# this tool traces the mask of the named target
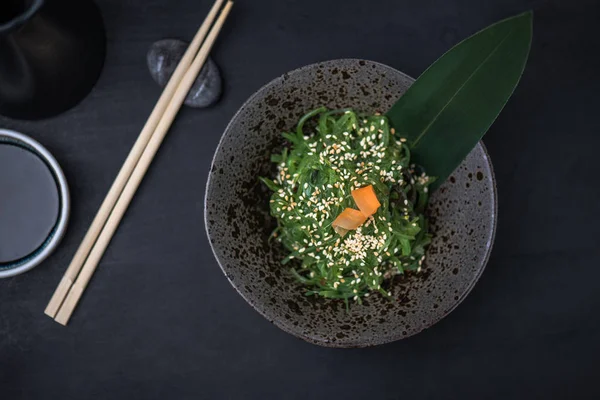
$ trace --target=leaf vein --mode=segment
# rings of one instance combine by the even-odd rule
[[[423,130],[412,143],[411,147],[415,147],[418,143],[431,127],[438,118],[445,110],[454,99],[463,89],[467,84],[487,62],[496,52],[504,42],[513,32],[514,28],[511,28],[509,32],[505,36],[496,46],[492,51],[480,64],[470,75],[459,88],[446,103],[442,108]]]

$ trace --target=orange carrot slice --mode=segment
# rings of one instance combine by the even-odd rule
[[[361,212],[367,217],[373,215],[378,209],[381,205],[377,198],[372,185],[371,185],[355,190],[351,192],[352,196]]]
[[[331,226],[342,236],[346,233],[341,230],[349,231],[350,230],[354,230],[363,224],[368,218],[360,211],[350,208],[346,208],[334,221]]]
[[[343,237],[350,231],[345,229],[338,226],[334,226],[332,225],[335,232],[339,234],[342,238]]]

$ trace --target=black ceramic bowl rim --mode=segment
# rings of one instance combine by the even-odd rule
[[[34,0],[29,4],[28,8],[11,20],[3,24],[0,24],[0,33],[4,33],[12,31],[18,28],[23,25],[38,12],[45,2],[45,0]]]
[[[38,142],[31,138],[23,134],[13,131],[4,129],[0,129],[0,142],[10,142],[27,149],[42,159],[48,167],[56,181],[59,192],[60,206],[59,215],[55,226],[45,242],[33,253],[4,267],[0,268],[0,278],[6,278],[21,274],[34,268],[42,262],[57,248],[65,233],[67,226],[70,213],[70,194],[65,176],[56,159],[51,155],[49,151]]]
[[[498,195],[494,170],[492,162],[484,143],[480,141],[477,145],[482,151],[483,160],[489,169],[490,189],[492,193],[492,208],[490,217],[489,238],[485,244],[485,250],[483,258],[478,264],[479,266],[476,272],[472,277],[469,284],[462,292],[459,298],[455,300],[453,305],[437,318],[421,329],[409,335],[405,336],[398,331],[387,336],[378,337],[369,344],[347,345],[321,341],[306,333],[301,333],[290,328],[276,319],[272,319],[264,313],[261,307],[252,299],[246,296],[230,278],[211,240],[212,235],[209,227],[208,214],[208,196],[212,181],[212,173],[209,172],[205,190],[204,209],[205,228],[213,254],[220,268],[231,285],[242,298],[257,312],[282,330],[294,336],[310,343],[326,347],[348,348],[355,347],[369,347],[388,343],[408,338],[436,324],[446,317],[460,305],[472,291],[485,270],[490,258],[496,236],[498,212]],[[227,135],[237,118],[265,91],[281,82],[285,77],[311,69],[321,64],[340,62],[355,62],[368,61],[361,59],[348,58],[329,60],[306,65],[295,69],[273,79],[259,88],[242,104],[231,118],[221,136],[213,157],[211,164],[212,171]],[[375,64],[396,74],[402,75],[414,82],[414,78],[390,66],[372,60],[368,60],[370,64]]]

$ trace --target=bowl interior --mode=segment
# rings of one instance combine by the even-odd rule
[[[35,217],[37,221],[19,227],[19,232],[11,232],[15,235],[6,242],[17,241],[23,241],[28,243],[20,243],[16,246],[35,247],[30,248],[31,252],[17,259],[0,262],[0,278],[8,278],[25,272],[40,264],[55,250],[65,233],[68,221],[70,209],[70,198],[66,179],[56,159],[39,143],[26,135],[10,130],[0,129],[0,145],[8,145],[24,151],[28,156],[36,159],[36,166],[41,166],[42,171],[33,172],[31,165],[17,167],[13,165],[17,170],[9,173],[19,174],[19,168],[27,168],[17,178],[24,176],[29,177],[19,189],[27,192],[31,198],[32,192],[43,197],[43,207],[34,210],[30,208],[40,205],[33,203],[24,205],[20,211],[27,209],[31,210],[30,217]],[[40,230],[41,218],[46,218],[45,223],[50,224],[48,230]],[[8,182],[15,182],[14,176]],[[8,235],[12,233],[3,232]]]
[[[496,225],[496,197],[492,166],[483,145],[479,143],[452,176],[432,197],[428,213],[434,237],[421,273],[395,278],[391,285],[392,302],[378,295],[370,296],[362,306],[353,305],[348,314],[342,302],[304,296],[304,288],[299,285],[280,262],[286,252],[277,242],[269,243],[268,238],[276,223],[268,211],[269,191],[257,180],[258,176],[272,176],[274,169],[269,160],[272,151],[283,144],[280,132],[292,129],[305,112],[322,105],[332,108],[350,107],[363,112],[385,112],[410,86],[413,79],[396,70],[375,62],[349,59],[337,60],[310,65],[277,78],[261,89],[246,102],[231,121],[222,138],[214,158],[207,187],[205,213],[207,231],[215,255],[226,276],[242,296],[261,314],[284,330],[315,344],[338,347],[353,347],[380,344],[410,336],[432,325],[450,312],[468,293],[483,271],[491,250]]]

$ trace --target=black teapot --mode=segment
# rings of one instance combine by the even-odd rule
[[[98,8],[92,0],[0,0],[0,114],[11,118],[33,120],[51,117],[61,113],[75,106],[89,93],[99,77],[103,66],[106,52],[106,37],[102,17]]]

